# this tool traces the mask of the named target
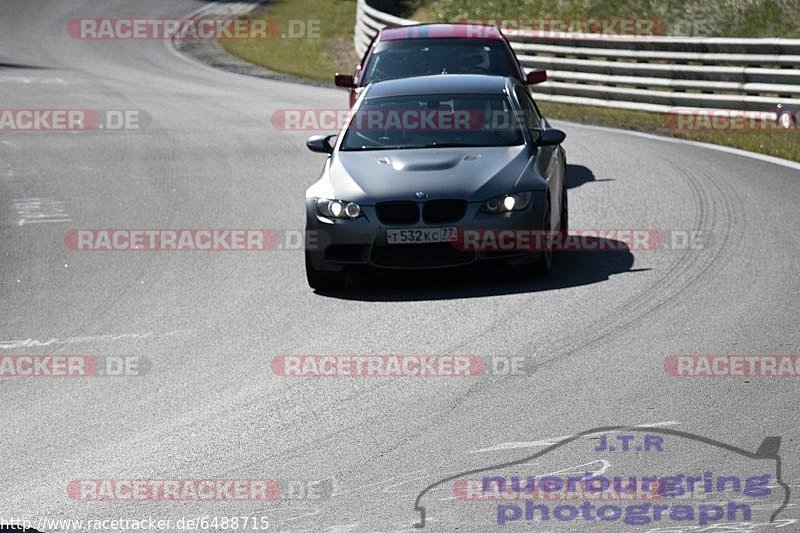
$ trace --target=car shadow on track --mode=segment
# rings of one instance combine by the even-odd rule
[[[609,178],[601,179],[597,179],[592,170],[582,165],[567,164],[567,175],[566,180],[568,189],[573,189],[590,182],[600,182],[615,181]]]
[[[47,70],[51,67],[46,67],[27,64],[6,62],[0,59],[0,70],[7,69],[17,69],[40,70]]]
[[[427,271],[396,271],[375,273],[357,278],[346,290],[322,293],[328,296],[348,300],[373,301],[416,301],[456,299],[539,292],[586,285],[606,281],[611,275],[640,271],[632,269],[634,258],[626,244],[620,241],[602,238],[593,238],[593,250],[566,251],[555,254],[551,273],[545,277],[534,277],[530,268],[482,267]]]

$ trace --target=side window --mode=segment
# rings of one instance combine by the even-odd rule
[[[540,115],[526,89],[517,86],[515,89],[515,93],[520,104],[525,117],[525,125],[529,130],[534,129],[540,129],[542,120]]]

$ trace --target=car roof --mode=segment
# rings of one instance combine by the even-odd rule
[[[432,38],[452,38],[475,39],[503,40],[503,35],[496,26],[470,23],[432,23],[393,27],[384,27],[379,34],[379,40],[398,40]]]
[[[421,76],[387,80],[371,84],[367,90],[366,98],[435,94],[481,93],[486,94],[503,94],[509,83],[515,84],[519,82],[511,78],[496,76],[469,74],[436,74],[438,75]]]

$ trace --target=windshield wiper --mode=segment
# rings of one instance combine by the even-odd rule
[[[467,147],[475,147],[480,145],[476,145],[461,143],[441,143],[431,142],[431,143],[415,145],[406,145],[398,147],[398,149],[411,149],[434,148],[444,148]]]
[[[340,148],[340,151],[366,151],[389,150],[425,149],[432,148],[470,148],[491,147],[516,146],[513,144],[491,145],[456,143],[438,143],[432,142],[432,143],[413,145],[397,145],[375,146],[347,147]]]
[[[340,148],[340,151],[372,151],[389,150],[402,149],[402,146],[370,146],[348,147],[344,147],[344,146]]]

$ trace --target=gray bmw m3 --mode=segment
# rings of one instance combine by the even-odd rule
[[[510,265],[529,266],[532,273],[545,274],[550,271],[553,252],[548,238],[533,246],[519,246],[521,232],[545,233],[568,230],[568,213],[565,150],[560,146],[566,134],[550,127],[531,98],[526,86],[516,79],[491,76],[443,74],[378,82],[365,88],[339,134],[312,136],[306,143],[311,151],[328,154],[320,179],[307,189],[305,259],[308,284],[319,291],[340,287],[350,272],[361,269],[442,269],[499,261]]]

